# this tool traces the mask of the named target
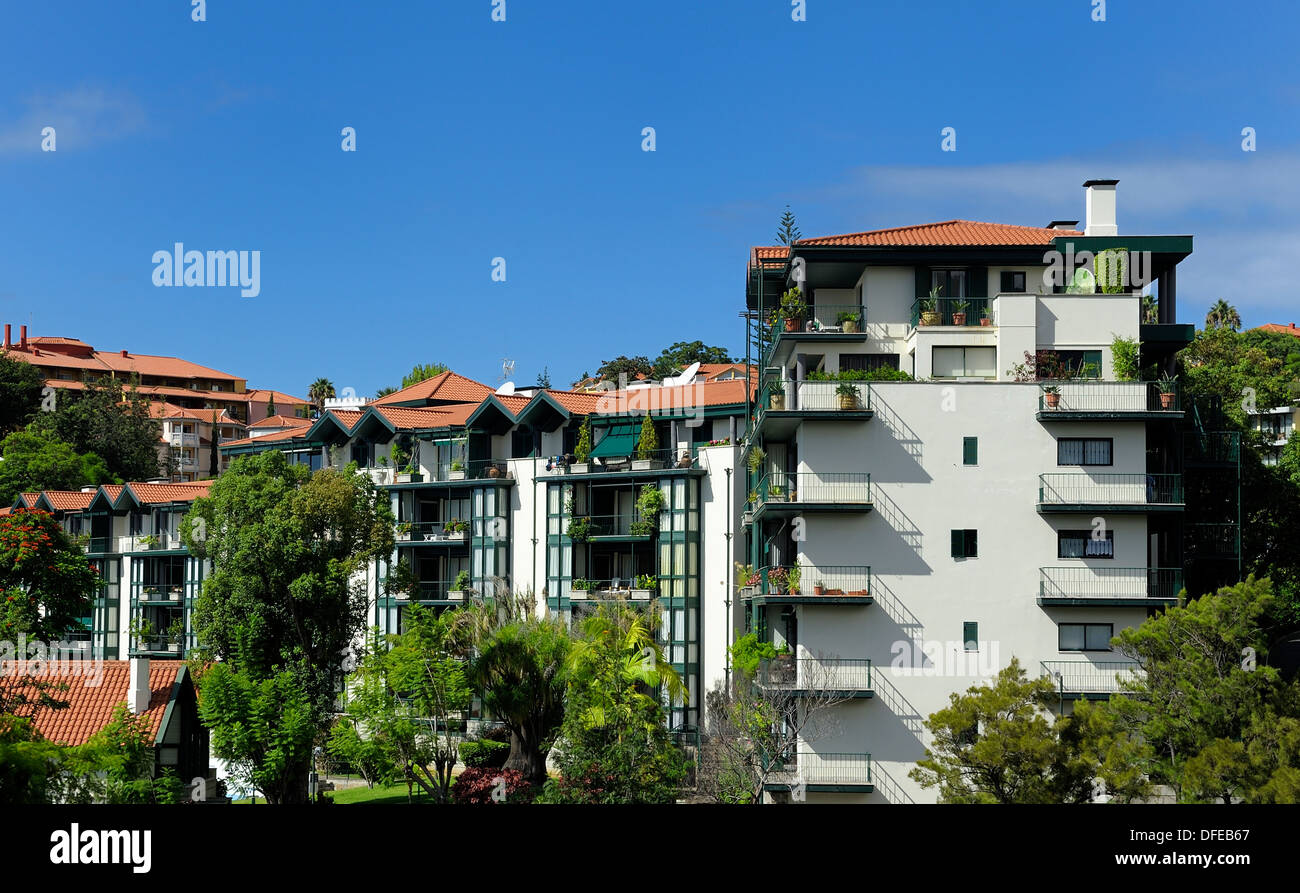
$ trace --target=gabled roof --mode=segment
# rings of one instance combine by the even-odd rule
[[[98,663],[103,673],[91,673],[91,661],[60,661],[60,667],[81,663],[87,675],[51,675],[41,678],[45,681],[67,684],[66,690],[50,692],[51,696],[69,706],[62,708],[39,707],[23,714],[31,716],[35,729],[47,740],[66,745],[82,745],[110,722],[116,705],[129,700],[130,662],[125,660],[106,660]],[[168,705],[179,696],[186,671],[185,663],[178,660],[150,660],[149,665],[150,701],[144,715],[151,742],[158,743]],[[6,661],[0,668],[0,689],[5,689],[7,694],[23,693],[32,698],[36,693],[31,684],[23,685],[22,662]]]
[[[42,491],[38,501],[51,512],[82,511],[88,508],[97,493],[97,488],[87,491],[73,491],[51,490]]]
[[[1256,330],[1268,332],[1289,334],[1296,337],[1300,338],[1300,328],[1297,328],[1296,324],[1292,322],[1289,326],[1269,323],[1259,326]]]
[[[295,405],[311,405],[311,400],[300,398],[272,389],[262,389],[248,388],[245,393],[249,400],[255,402],[272,402],[276,404],[284,403]]]
[[[207,496],[212,480],[207,481],[166,483],[146,483],[132,482],[124,485],[124,491],[118,499],[116,504],[121,505],[123,499],[130,498],[139,505],[155,505],[182,502],[190,502],[197,498]]]
[[[309,427],[313,424],[313,420],[294,416],[274,415],[246,425],[250,429],[273,428],[302,428]]]
[[[597,404],[592,413],[596,416],[618,415],[655,416],[666,413],[721,406],[742,405],[746,402],[746,394],[751,382],[745,378],[712,382],[696,382],[688,385],[615,391],[595,395]]]
[[[471,402],[476,404],[493,393],[493,388],[451,371],[446,371],[409,387],[399,390],[373,401],[372,405],[389,406]]]

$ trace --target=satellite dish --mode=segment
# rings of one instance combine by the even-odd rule
[[[503,396],[515,394],[515,384],[511,381],[506,381],[497,389],[495,393]]]
[[[685,385],[691,383],[701,367],[701,363],[697,361],[688,366],[680,375],[676,376],[673,380],[673,385]]]

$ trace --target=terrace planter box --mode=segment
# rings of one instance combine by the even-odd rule
[[[398,531],[396,535],[396,540],[399,542],[409,542],[412,538],[412,533],[409,531],[402,532]]]
[[[453,481],[458,481],[466,479],[466,472],[463,470],[453,470],[448,472],[448,480]]]
[[[396,483],[418,483],[423,481],[423,475],[420,473],[400,473],[396,475]]]
[[[176,602],[181,602],[183,591],[180,587],[169,590],[167,596],[169,601]]]
[[[570,596],[569,595],[570,600],[587,600],[590,596],[590,590],[585,590],[571,589]]]
[[[663,464],[663,460],[655,459],[633,459],[631,462],[631,467],[633,471],[645,471],[662,468]]]
[[[449,601],[463,602],[465,601],[465,590],[447,590],[447,597]]]
[[[748,510],[747,510],[742,513],[742,526],[746,526],[753,523],[753,512]]]
[[[394,594],[394,598],[399,601],[410,601],[410,591],[401,591]]]
[[[632,588],[630,598],[635,601],[649,601],[652,595],[652,590],[646,589],[633,589]]]
[[[769,409],[776,411],[785,411],[785,395],[782,393],[773,393],[769,395]]]
[[[590,463],[584,462],[582,463],[572,463],[569,467],[570,473],[577,474],[585,474],[589,473],[590,467]]]

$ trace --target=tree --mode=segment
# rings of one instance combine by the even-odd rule
[[[697,784],[700,796],[710,802],[736,804],[761,804],[766,787],[779,781],[793,785],[801,778],[798,767],[798,751],[839,732],[840,726],[836,708],[850,699],[836,688],[827,664],[821,660],[810,661],[799,684],[804,691],[796,692],[791,686],[759,684],[760,674],[748,672],[750,667],[759,668],[758,662],[749,660],[744,652],[753,649],[753,641],[741,636],[731,648],[733,673],[730,688],[721,683],[706,698],[710,720],[708,734],[703,738]]]
[[[398,388],[391,386],[385,386],[376,391],[375,400],[397,392]]]
[[[357,474],[354,466],[310,472],[304,465],[290,465],[282,452],[274,451],[238,459],[213,483],[207,497],[197,499],[181,524],[181,534],[193,556],[212,559],[214,569],[196,603],[194,621],[202,653],[229,662],[251,687],[289,673],[295,689],[304,692],[322,735],[327,729],[344,658],[364,626],[368,603],[363,573],[372,561],[390,558],[394,546],[393,517],[387,501],[367,476]],[[299,773],[298,799],[304,796],[309,752],[295,754],[294,771]],[[263,695],[287,690],[279,681]]]
[[[1300,687],[1282,680],[1277,670],[1263,663],[1275,601],[1270,580],[1253,578],[1167,610],[1134,628],[1123,630],[1114,641],[1115,650],[1136,662],[1138,671],[1109,702],[1117,726],[1149,747],[1142,769],[1154,781],[1172,786],[1180,800],[1266,800],[1290,790],[1292,778],[1300,778],[1300,750],[1290,745],[1277,750],[1272,744],[1291,741],[1291,721],[1300,720]]]
[[[219,452],[220,432],[218,426],[218,420],[219,414],[217,410],[213,410],[212,415],[212,421],[210,447],[210,460],[209,477],[216,478],[219,473]]]
[[[517,770],[534,785],[541,785],[546,779],[545,761],[553,736],[563,720],[567,657],[571,642],[563,622],[549,617],[537,618],[531,593],[514,593],[499,579],[494,580],[495,605],[476,604],[455,612],[451,639],[463,655],[471,655],[469,680],[485,705],[511,731],[511,752],[502,768]]]
[[[4,436],[25,426],[40,407],[41,396],[45,385],[39,369],[27,362],[13,359],[7,350],[0,353],[0,436]]]
[[[544,802],[590,804],[675,803],[686,774],[686,762],[665,727],[663,708],[654,694],[662,691],[665,697],[681,701],[687,694],[655,636],[659,615],[645,613],[622,603],[603,604],[579,622],[579,632],[567,659],[568,684],[563,724],[557,744],[560,781],[548,781]]]
[[[12,432],[0,444],[0,504],[6,506],[12,504],[19,493],[46,490],[69,490],[119,481],[110,472],[100,457],[93,453],[79,454],[68,444],[56,438],[45,436],[29,429]]]
[[[544,369],[538,374],[536,383],[539,388],[550,389],[552,386],[551,380],[549,374],[549,367],[544,367]]]
[[[786,209],[780,221],[776,237],[781,244],[789,246],[802,238],[802,234],[796,224],[795,216],[787,203]]]
[[[655,458],[659,448],[658,437],[653,422],[648,412],[643,421],[636,450],[637,459],[646,460]]]
[[[448,371],[449,367],[440,363],[432,363],[430,364],[416,364],[411,371],[402,378],[401,390]]]
[[[323,413],[325,400],[336,397],[335,389],[332,382],[323,377],[317,379],[309,386],[308,393],[309,399],[319,412]]]
[[[169,475],[159,454],[158,446],[161,434],[161,421],[151,416],[150,402],[132,386],[127,389],[119,379],[87,379],[81,391],[60,390],[54,411],[40,413],[29,429],[35,433],[65,441],[79,454],[94,453],[100,457],[115,480],[146,481]]]
[[[1239,430],[1246,424],[1244,404],[1247,395],[1253,395],[1254,403],[1262,410],[1291,401],[1300,359],[1300,347],[1294,337],[1281,333],[1266,333],[1277,337],[1257,337],[1265,333],[1237,333],[1227,328],[1208,328],[1198,333],[1194,341],[1179,354],[1189,394],[1205,398],[1216,398],[1223,410]]]
[[[599,379],[616,383],[620,382],[620,376],[626,376],[626,381],[631,382],[637,380],[638,375],[648,377],[653,373],[653,367],[647,357],[643,356],[628,357],[623,354],[614,359],[604,361],[597,370],[596,375]]]
[[[1241,319],[1237,310],[1225,300],[1219,299],[1208,311],[1205,322],[1206,329],[1226,329],[1235,333],[1241,326]]]
[[[990,684],[970,687],[964,694],[951,693],[948,707],[931,714],[925,724],[933,737],[925,756],[908,775],[926,788],[938,787],[940,803],[1087,803],[1092,798],[1099,765],[1083,741],[1085,728],[1067,716],[1051,717],[1048,707],[1056,698],[1056,688],[1049,678],[1029,679],[1015,657]]]
[[[678,375],[684,368],[694,363],[725,364],[735,362],[725,348],[714,346],[707,346],[699,340],[691,342],[677,342],[663,350],[652,366],[651,375],[657,379]]]
[[[298,673],[277,668],[254,674],[247,663],[216,663],[199,678],[201,718],[210,731],[213,752],[227,763],[231,774],[242,788],[260,791],[271,804],[303,803],[306,799],[306,778],[315,740],[320,729],[319,712],[311,693],[301,684]]]
[[[453,626],[452,611],[438,617],[414,605],[406,613],[406,631],[387,642],[376,642],[366,655],[350,683],[348,714],[357,724],[356,736],[372,743],[396,763],[409,788],[417,784],[438,803],[449,803],[453,769],[458,757],[457,741],[450,724],[470,706],[472,695],[467,679],[465,660],[453,653],[450,632]]]
[[[4,599],[0,612],[0,642],[15,642],[21,633],[31,640],[51,641],[59,639],[83,617],[89,613],[91,598],[101,583],[100,577],[90,566],[83,552],[48,512],[21,510],[12,514],[0,516],[0,598]],[[12,712],[3,703],[0,712]]]

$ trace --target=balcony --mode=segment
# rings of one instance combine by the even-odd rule
[[[770,317],[770,334],[771,342],[764,359],[764,365],[782,365],[782,360],[792,349],[795,342],[852,343],[866,341],[865,325],[865,308],[858,304],[814,304],[803,317],[791,318],[777,310]]]
[[[455,589],[456,581],[420,581],[416,583],[414,589],[408,593],[398,593],[396,597],[400,601],[411,601],[422,604],[445,605],[456,605],[463,604],[468,591]]]
[[[633,514],[577,516],[572,520],[577,521],[584,517],[588,522],[588,540],[628,540],[637,541],[650,539],[658,529],[657,521],[641,519]]]
[[[1060,381],[1040,384],[1039,404],[1036,418],[1040,421],[1145,420],[1182,418],[1179,391],[1163,392],[1156,383],[1146,382]]]
[[[981,320],[990,318],[990,299],[986,297],[982,298],[942,298],[932,299],[927,296],[916,298],[912,305],[910,322],[912,327],[982,327]],[[959,321],[960,316],[964,313],[964,321]],[[932,310],[930,303],[933,299]]]
[[[110,537],[91,537],[86,543],[85,550],[87,554],[105,554],[110,553],[113,539]]]
[[[753,510],[754,522],[760,521],[764,515],[779,517],[793,516],[810,512],[870,512],[873,507],[870,488],[870,474],[857,472],[804,472],[792,473],[778,472],[767,475],[761,479],[756,489],[757,502]]]
[[[1173,474],[1120,474],[1054,473],[1040,475],[1037,509],[1039,513],[1086,513],[1090,512],[1143,513],[1183,511],[1184,501],[1181,475]]]
[[[824,695],[848,698],[869,698],[873,696],[871,660],[864,659],[818,658],[800,658],[786,657],[760,662],[757,684],[764,689],[787,692],[796,696]]]
[[[172,551],[181,550],[185,548],[179,534],[167,533],[138,535],[118,537],[117,551],[124,553],[135,553],[161,551]]]
[[[1181,569],[1163,568],[1061,567],[1042,567],[1040,571],[1040,589],[1037,602],[1041,606],[1135,606],[1146,607],[1176,604],[1183,586]]]
[[[626,472],[641,473],[651,472],[661,474],[685,471],[702,472],[698,464],[698,456],[694,451],[669,448],[656,450],[643,457],[637,457],[634,437],[630,442],[620,439],[620,445],[602,450],[599,442],[590,460],[584,463],[558,464],[549,469],[551,474],[576,475],[601,475]]]
[[[137,602],[145,605],[156,604],[178,605],[182,601],[184,590],[183,584],[134,584]]]
[[[617,578],[601,580],[576,578],[571,583],[569,597],[571,601],[610,600],[621,600],[637,602],[648,602],[653,598],[655,590],[651,588],[637,588],[634,580],[627,578]]]
[[[1189,465],[1236,465],[1240,460],[1240,434],[1236,432],[1188,432],[1184,433],[1184,462]]]
[[[757,581],[740,589],[741,598],[752,600],[757,604],[813,604],[836,605],[872,605],[870,566],[814,566],[765,566],[756,571]],[[791,580],[795,567],[798,571],[797,582]]]
[[[450,546],[467,544],[469,537],[469,522],[460,520],[445,522],[399,522],[396,538],[398,545],[437,545]]]
[[[1041,662],[1043,675],[1053,679],[1062,698],[1066,700],[1087,699],[1104,699],[1113,694],[1124,691],[1123,682],[1136,680],[1138,672],[1138,664],[1133,661],[1112,661],[1058,660]]]
[[[804,791],[849,793],[874,791],[870,753],[820,753],[808,749],[776,757],[776,768],[768,778],[765,791],[791,791],[801,787]]]
[[[366,469],[378,483],[401,486],[418,485],[471,483],[491,480],[513,485],[514,476],[507,459],[485,459],[469,461],[456,460],[430,465],[411,466],[412,470],[381,467]]]
[[[765,401],[759,405],[758,424],[763,436],[781,438],[789,436],[802,420],[834,420],[865,421],[873,416],[870,385],[867,381],[844,380],[772,380],[768,382]]]
[[[1236,560],[1241,554],[1241,531],[1239,525],[1224,523],[1197,523],[1185,524],[1184,533],[1184,544],[1188,557],[1194,559]]]

